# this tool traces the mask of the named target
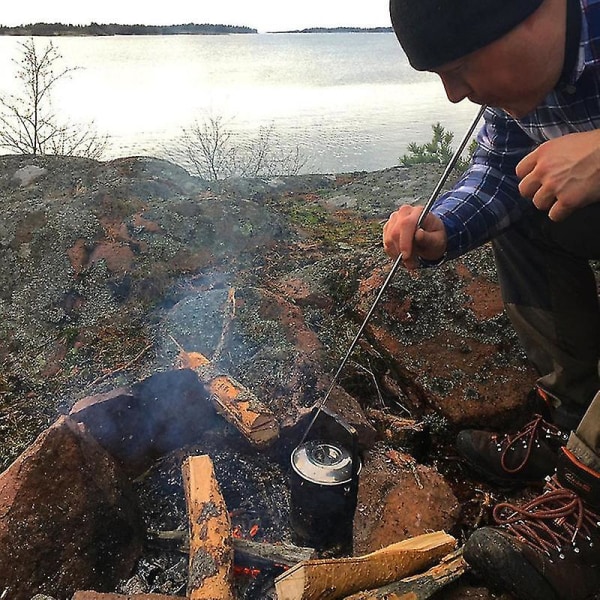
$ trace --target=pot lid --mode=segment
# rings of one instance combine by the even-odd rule
[[[291,456],[291,461],[294,471],[303,478],[313,483],[324,485],[337,485],[347,483],[351,481],[353,474],[352,456],[348,450],[339,444],[320,440],[312,440],[296,447]]]

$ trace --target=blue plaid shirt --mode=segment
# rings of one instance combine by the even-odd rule
[[[515,169],[521,159],[543,142],[569,133],[583,132],[600,128],[600,0],[581,0],[582,10],[581,40],[578,59],[570,79],[571,86],[567,92],[555,88],[539,107],[525,118],[516,120],[499,109],[487,109],[484,115],[485,122],[477,137],[478,145],[471,166],[452,191],[440,196],[432,210],[444,223],[448,237],[447,259],[454,258],[490,240],[520,218],[526,211],[534,209],[531,201],[520,196]]]

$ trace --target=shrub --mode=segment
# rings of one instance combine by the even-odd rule
[[[234,176],[247,177],[263,177],[297,175],[306,162],[302,156],[298,147],[292,150],[283,148],[273,125],[260,127],[257,136],[247,141],[239,141],[223,116],[210,116],[201,121],[196,121],[192,126],[185,128],[179,144],[185,161],[190,165],[198,176],[208,180],[216,180]]]
[[[454,153],[452,145],[454,134],[448,131],[439,123],[432,125],[433,135],[431,141],[427,143],[420,145],[415,142],[411,142],[408,146],[408,153],[400,157],[399,161],[402,166],[411,166],[417,164],[437,164],[444,165],[448,164]],[[478,142],[474,139],[469,146],[467,159],[460,159],[455,167],[460,170],[465,170],[474,151]]]

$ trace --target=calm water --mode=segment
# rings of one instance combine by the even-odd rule
[[[110,142],[105,158],[143,154],[177,159],[177,139],[185,128],[210,116],[223,118],[241,139],[255,135],[259,127],[273,125],[281,140],[292,149],[297,146],[308,161],[304,171],[331,172],[379,169],[395,165],[411,141],[422,143],[431,139],[431,125],[439,121],[459,139],[477,110],[470,103],[449,104],[435,75],[413,72],[392,34],[272,34],[215,36],[134,36],[75,38],[51,38],[63,58],[61,65],[81,68],[57,84],[54,97],[55,111],[75,122],[94,122],[99,132],[108,134]],[[19,57],[19,44],[24,38],[0,37],[0,93],[10,92],[16,80],[9,75],[15,72],[14,59]],[[35,38],[39,48],[44,48],[48,38]]]

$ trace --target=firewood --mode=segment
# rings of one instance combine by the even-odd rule
[[[445,557],[440,563],[434,566],[424,573],[405,578],[377,589],[357,593],[346,597],[345,600],[427,600],[447,585],[453,582],[465,573],[468,567],[462,556],[462,548]]]
[[[175,596],[151,593],[149,594],[131,594],[125,595],[113,593],[100,593],[93,591],[76,591],[70,600],[181,600],[181,596]],[[43,598],[50,598],[47,596],[43,596]]]
[[[272,567],[276,566],[291,567],[314,556],[316,550],[306,547],[300,547],[290,543],[280,543],[258,542],[246,539],[233,537],[234,563],[239,566],[259,568],[265,566]],[[189,536],[187,531],[174,530],[150,533],[150,540],[160,547],[168,546],[184,553],[189,553]]]
[[[257,396],[235,379],[216,368],[208,358],[199,352],[186,352],[181,349],[179,361],[182,367],[193,369],[210,394],[210,399],[218,413],[238,429],[243,436],[256,448],[262,448],[268,446],[279,438],[279,424],[273,412],[260,401]]]
[[[300,561],[308,560],[314,556],[315,550],[311,548],[301,547],[286,543],[278,544],[274,544],[236,538],[234,538],[234,547],[235,563],[240,565],[253,567],[262,565],[290,567],[297,565]]]
[[[360,591],[379,587],[420,571],[434,563],[451,551],[456,546],[456,540],[444,532],[433,532],[402,541],[363,556],[338,559],[320,559],[305,561],[276,578],[275,585],[279,600],[337,600]]]
[[[190,532],[189,538],[190,544],[188,586],[187,595],[190,600],[233,600],[234,596],[232,586],[233,564],[233,550],[229,515],[218,484],[210,457],[203,455],[190,457],[183,463],[182,469]]]

